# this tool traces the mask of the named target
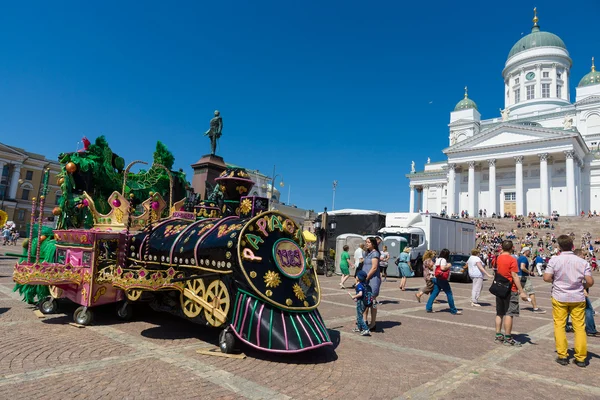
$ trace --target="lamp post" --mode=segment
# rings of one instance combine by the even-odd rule
[[[333,189],[333,194],[332,207],[332,211],[336,210],[335,209],[335,199],[336,189],[339,181],[335,180],[334,179],[332,187]]]
[[[281,179],[280,183],[280,187],[284,187],[285,186],[282,175],[277,174],[276,176],[275,171],[275,165],[274,165],[272,178],[271,179],[271,187],[269,197],[269,204],[272,205],[272,199],[274,192],[274,186],[276,178],[278,177]],[[269,208],[272,209],[272,206]]]

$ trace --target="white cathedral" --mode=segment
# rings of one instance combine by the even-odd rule
[[[600,72],[595,70],[593,57],[591,71],[580,80],[576,90],[575,103],[571,102],[569,89],[572,61],[563,40],[552,33],[541,31],[535,14],[531,33],[521,38],[510,51],[502,73],[505,85],[505,107],[500,111],[501,117],[482,120],[476,104],[468,95],[466,89],[464,97],[450,114],[449,146],[442,151],[447,157],[447,161],[425,164],[424,171],[415,171],[414,162],[411,173],[406,175],[410,182],[410,212],[418,211],[434,213],[459,214],[464,210],[474,217],[481,210],[487,210],[487,215],[498,214],[526,215],[531,212],[549,215],[554,211],[562,215],[577,215],[582,211],[600,211]]]

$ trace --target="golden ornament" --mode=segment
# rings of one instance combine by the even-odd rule
[[[287,299],[286,300],[286,305],[291,306],[293,303],[293,301],[289,298]]]
[[[275,288],[279,286],[281,282],[281,279],[278,273],[273,271],[268,271],[264,276],[264,281],[266,285],[266,287],[270,287]]]
[[[305,296],[304,292],[303,292],[301,287],[296,283],[295,285],[294,283],[293,289],[294,293],[299,300],[305,300],[306,297]]]
[[[252,278],[256,278],[257,274],[255,271],[251,271],[250,273],[250,277]]]
[[[273,293],[272,292],[271,290],[268,290],[265,292],[266,296],[271,297]]]

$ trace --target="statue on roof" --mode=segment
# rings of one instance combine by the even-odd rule
[[[431,162],[431,160],[429,156],[427,159],[427,164],[430,164]]]
[[[573,117],[571,116],[565,116],[563,122],[563,126],[565,130],[568,130],[572,128],[573,121]]]
[[[502,117],[502,121],[508,121],[509,119],[510,110],[507,108],[503,109],[505,110],[500,109],[500,112]]]
[[[217,143],[218,139],[221,137],[222,133],[223,123],[222,118],[219,111],[215,109],[214,116],[210,121],[209,130],[206,131],[204,135],[209,137],[211,141],[211,155],[215,155],[216,151]]]
[[[411,163],[411,173],[415,173],[416,171],[415,167],[415,163],[413,160]]]

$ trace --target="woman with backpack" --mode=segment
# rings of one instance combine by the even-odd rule
[[[440,253],[434,265],[434,277],[432,280],[434,284],[433,292],[429,298],[426,307],[426,311],[429,313],[433,312],[432,307],[434,301],[441,291],[444,291],[447,297],[448,304],[450,308],[450,313],[454,315],[460,315],[463,313],[455,307],[452,291],[449,283],[450,265],[447,261],[449,259],[450,253],[449,249],[444,248]]]

